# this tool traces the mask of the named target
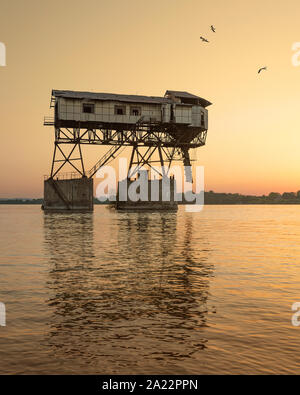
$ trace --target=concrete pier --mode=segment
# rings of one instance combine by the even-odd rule
[[[84,177],[79,179],[73,179],[57,180],[50,178],[44,181],[44,202],[42,209],[46,212],[89,212],[93,211],[93,179]]]
[[[168,200],[164,201],[163,196],[163,180],[148,180],[148,190],[147,192],[148,200],[144,200],[140,199],[137,201],[132,201],[128,195],[129,187],[136,181],[128,180],[124,180],[119,182],[118,184],[117,201],[115,206],[117,210],[138,211],[178,211],[178,203],[174,197],[175,185],[175,180],[172,178],[167,180],[167,189],[169,189],[169,193]],[[122,193],[124,197],[124,191],[127,191],[127,201],[122,201]],[[152,195],[155,195],[154,190],[158,192],[155,200]]]

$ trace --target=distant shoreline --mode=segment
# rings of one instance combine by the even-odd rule
[[[282,194],[278,193],[272,192],[268,195],[257,196],[251,195],[246,195],[227,193],[217,193],[210,191],[205,193],[204,200],[206,205],[300,205],[300,191],[296,192],[286,192]],[[18,198],[10,198],[4,199],[0,199],[0,204],[13,205],[43,205],[43,199],[41,198],[36,199]],[[94,198],[94,205],[104,205],[111,204],[114,202],[100,202],[98,199]],[[184,204],[186,203],[178,202],[180,204]]]
[[[210,206],[224,205],[229,206],[244,206],[251,205],[256,206],[258,205],[263,206],[272,205],[276,206],[285,205],[300,205],[300,202],[295,202],[277,203],[273,203],[269,202],[265,203],[215,203],[205,202],[205,204],[203,205]],[[13,206],[22,205],[28,206],[33,205],[40,205],[42,204],[29,202],[27,203],[16,203],[6,202],[4,203],[0,202],[0,205],[15,205]],[[95,203],[95,206],[99,205],[110,205],[114,203],[105,202],[103,203]],[[184,203],[178,202],[179,205],[186,205],[186,203]]]

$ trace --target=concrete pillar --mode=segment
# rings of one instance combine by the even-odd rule
[[[44,181],[44,202],[42,209],[46,212],[89,212],[93,211],[93,180],[85,177],[78,179],[71,179],[61,180],[49,179]]]
[[[128,193],[128,189],[134,181],[127,180],[127,201],[120,201],[119,194],[120,188],[126,189],[126,180],[120,181],[118,184],[118,189],[116,207],[119,210],[132,210],[137,211],[147,210],[154,211],[159,210],[170,211],[178,211],[178,202],[174,198],[174,191],[176,191],[176,184],[174,178],[169,179],[170,198],[166,201],[163,200],[162,195],[162,180],[148,180],[148,201],[144,201],[140,200],[136,202],[129,199]],[[158,196],[158,201],[151,201],[151,188],[154,187],[154,183],[156,183],[156,187],[159,191]]]

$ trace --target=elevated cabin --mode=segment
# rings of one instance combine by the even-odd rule
[[[202,98],[186,92],[172,91],[166,91],[165,96],[161,97],[117,94],[57,90],[53,90],[52,93],[51,105],[55,108],[55,125],[59,127],[93,127],[97,128],[100,125],[104,127],[125,129],[138,122],[145,123],[149,122],[153,123],[174,124],[185,127],[198,128],[201,130],[208,130],[208,113],[206,108],[212,103]]]

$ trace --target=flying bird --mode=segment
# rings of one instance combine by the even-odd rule
[[[267,68],[267,67],[263,67],[258,70],[258,74],[260,74],[264,69],[266,72]]]
[[[205,38],[201,36],[200,39],[204,42],[209,43],[209,41]]]
[[[211,29],[215,34],[216,31],[214,26],[212,25],[211,24]]]

